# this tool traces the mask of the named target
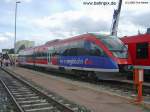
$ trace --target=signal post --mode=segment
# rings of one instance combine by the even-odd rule
[[[138,93],[137,98],[136,96],[135,102],[139,104],[142,103],[143,99],[143,94],[142,93],[143,89],[142,91],[143,87],[142,89],[143,83],[144,71],[143,67],[137,66],[134,67],[133,76],[134,84]]]

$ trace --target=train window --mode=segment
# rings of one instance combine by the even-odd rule
[[[140,59],[144,59],[148,58],[148,43],[137,43],[136,46],[136,58]]]
[[[37,57],[37,51],[35,51],[34,54],[35,57]]]
[[[91,49],[91,42],[89,41],[84,41],[84,48],[89,49]]]
[[[102,51],[104,50],[100,48],[100,47],[93,43],[89,41],[85,41],[85,49],[88,50],[88,55],[93,56],[102,56],[106,55],[104,51]]]
[[[35,57],[37,57],[37,52],[35,52]]]
[[[42,53],[40,51],[39,56],[40,57],[42,57]]]
[[[78,48],[77,51],[77,55],[80,56],[89,56],[90,54],[88,50],[84,48]]]
[[[61,54],[64,56],[69,56],[69,49],[67,49]]]
[[[44,53],[42,51],[41,56],[42,57],[44,57]]]
[[[106,55],[104,51],[102,50],[104,49],[102,49],[95,44],[93,43],[91,43],[91,51],[93,54],[91,55],[96,56],[102,56]]]
[[[69,56],[77,56],[77,49],[79,48],[71,48],[68,53]]]
[[[47,55],[47,53],[45,52],[43,52],[43,57],[46,57]]]
[[[47,52],[45,52],[45,57],[47,57]]]
[[[77,56],[78,55],[77,50],[79,48],[83,47],[83,41],[79,41],[77,42],[73,42],[68,44],[66,43],[60,47],[59,54],[59,55],[68,56]]]
[[[44,51],[43,53],[42,51],[40,56],[43,57],[44,57]]]
[[[37,53],[37,57],[40,57],[40,53],[38,51]]]
[[[105,54],[103,50],[93,43],[89,41],[78,41],[80,42],[69,45],[69,47],[67,48],[63,48],[65,49],[60,51],[64,51],[62,53],[63,56],[104,56]]]
[[[101,40],[106,46],[113,54],[115,56],[121,58],[127,58],[128,56],[128,51],[127,53],[128,49],[123,43],[120,39],[112,37],[104,37],[106,38],[101,38]]]
[[[37,57],[40,57],[40,52],[38,52],[37,55]]]
[[[85,56],[89,55],[89,54],[88,50],[84,48],[84,41],[77,41],[79,42],[74,42],[67,45],[67,48],[65,45],[65,47],[62,51],[62,55],[65,56],[82,56],[87,55]]]
[[[126,48],[126,47],[121,40],[116,37],[117,38],[108,37],[104,37],[106,38],[102,38],[101,41],[107,46],[105,47],[109,47],[107,48],[112,51],[115,50],[121,50],[125,48]]]

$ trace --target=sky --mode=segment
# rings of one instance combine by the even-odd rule
[[[17,21],[17,41],[22,40],[28,40],[35,41],[35,45],[39,45],[43,44],[47,41],[57,39],[63,39],[82,34],[89,32],[97,32],[106,34],[110,34],[111,29],[113,14],[114,9],[116,9],[118,5],[118,0],[20,0],[21,3],[18,4]],[[138,29],[141,33],[145,33],[147,28],[150,27],[150,0],[123,0],[118,29],[118,36],[121,37],[131,35],[135,35],[138,33]],[[16,0],[0,0],[0,50],[6,48],[12,48],[14,45],[14,35],[15,13],[15,8]],[[103,3],[105,2],[113,2],[113,5]],[[88,1],[92,4],[87,4]],[[95,4],[99,2],[102,4]],[[145,3],[141,3],[144,1]]]

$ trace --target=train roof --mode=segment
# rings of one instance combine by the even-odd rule
[[[86,33],[88,34],[84,34],[76,36],[66,39],[60,40],[62,39],[57,39],[49,41],[42,45],[30,48],[27,48],[22,51],[30,51],[31,50],[32,51],[34,49],[41,49],[41,50],[53,45],[56,45],[69,42],[75,41],[83,39],[96,37],[97,38],[105,38],[110,37],[114,38],[114,36],[107,35],[96,33]]]
[[[125,43],[133,43],[146,42],[150,42],[150,34],[139,34],[141,35],[130,36],[126,36],[120,39]]]

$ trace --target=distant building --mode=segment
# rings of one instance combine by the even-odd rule
[[[16,50],[17,54],[19,51],[24,49],[27,48],[33,47],[35,44],[35,42],[34,41],[24,40],[20,40],[22,41],[17,41],[16,46]]]
[[[2,57],[2,53],[0,51],[0,59]]]
[[[9,49],[2,49],[2,54],[5,54],[9,52]]]
[[[150,28],[147,28],[147,34],[150,34]]]

